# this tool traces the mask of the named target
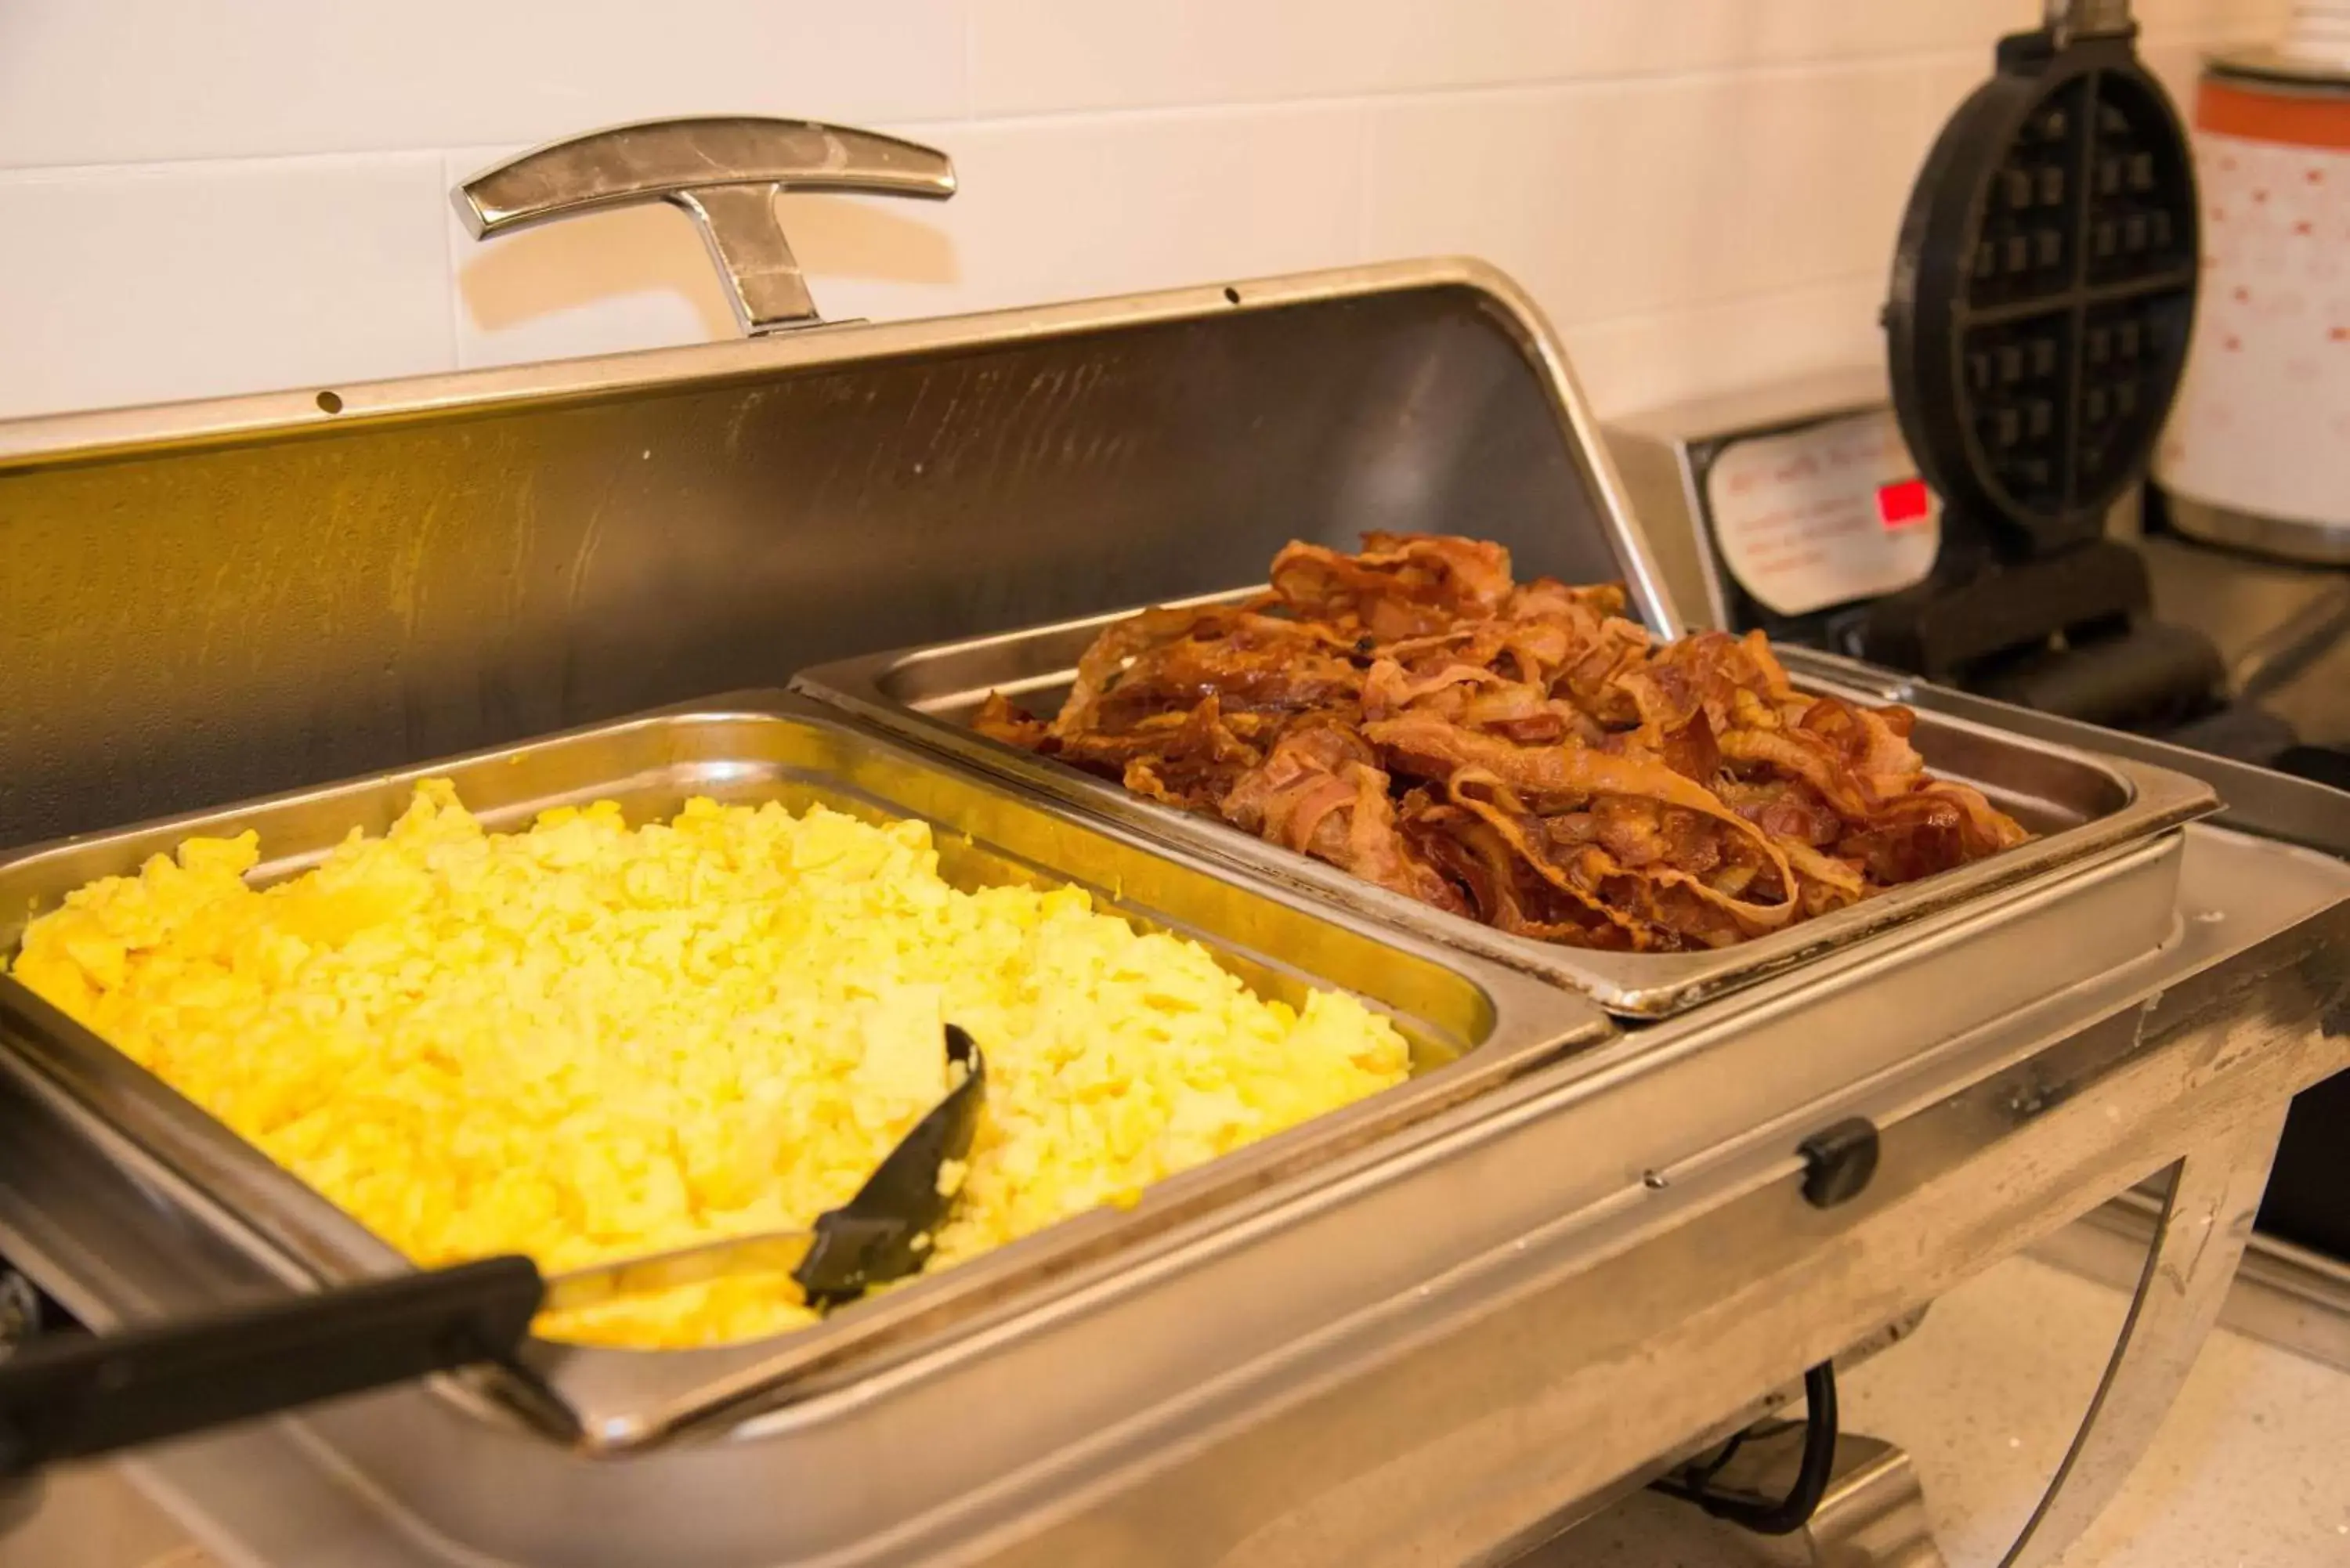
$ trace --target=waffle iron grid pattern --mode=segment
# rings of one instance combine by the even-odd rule
[[[2136,71],[2095,70],[2062,78],[2033,109],[1979,193],[1970,269],[1955,315],[1962,422],[1971,437],[1977,475],[2002,512],[2052,521],[2104,508],[2134,474],[2158,432],[2182,366],[2194,296],[2196,230],[2192,181],[2168,107]]]

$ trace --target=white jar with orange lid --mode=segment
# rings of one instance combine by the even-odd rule
[[[2206,254],[2189,369],[2154,465],[2177,526],[2196,536],[2310,561],[2350,563],[2350,0],[2303,0],[2284,47],[2212,59],[2199,89],[2193,122]]]

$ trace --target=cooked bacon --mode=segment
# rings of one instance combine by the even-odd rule
[[[1118,683],[1134,659],[1150,649],[1188,634],[1197,618],[1189,611],[1164,608],[1149,610],[1106,628],[1080,659],[1073,686],[1051,728],[1056,737],[1094,729],[1097,707],[1104,694]]]
[[[1140,794],[1205,813],[1213,813],[1237,779],[1261,761],[1262,752],[1237,732],[1250,716],[1225,716],[1218,699],[1211,695],[1190,711],[1157,715],[1122,734],[1087,732],[1055,738],[1055,754],[1072,764],[1120,780]]]
[[[1489,687],[1507,685],[1492,671],[1479,665],[1447,659],[1432,674],[1414,675],[1392,657],[1377,659],[1362,679],[1359,694],[1360,706],[1366,717],[1376,718],[1400,712],[1436,694],[1449,693],[1457,686]]]
[[[1274,559],[1269,591],[1245,603],[1150,610],[1108,628],[1087,651],[1062,711],[1047,724],[993,695],[973,722],[980,732],[1088,769],[1149,798],[1211,815],[1396,891],[1515,934],[1585,947],[1664,952],[1725,946],[1848,905],[1875,892],[2013,846],[2028,835],[1970,785],[1929,778],[1910,742],[1914,714],[1797,691],[1761,633],[1702,633],[1661,645],[1627,616],[1622,587],[1514,581],[1501,545],[1438,535],[1371,534],[1358,555],[1294,542]]]
[[[1977,790],[1946,781],[1930,782],[1893,801],[1838,843],[1837,853],[1860,860],[1872,880],[1888,885],[1918,879],[2014,846],[2029,836],[2020,826],[1993,808]]]
[[[1321,545],[1295,541],[1275,557],[1270,576],[1275,593],[1294,610],[1306,618],[1326,621],[1341,630],[1358,629],[1384,641],[1441,629],[1459,619],[1487,617],[1501,609],[1512,588],[1509,555],[1503,546],[1455,537],[1373,533],[1365,536],[1366,551],[1351,556]]]
[[[1051,739],[1051,725],[1016,707],[1000,692],[991,692],[972,722],[972,728],[984,736],[1026,750],[1045,751]]]
[[[1368,881],[1459,914],[1469,910],[1460,893],[1401,833],[1388,774],[1377,765],[1376,755],[1358,732],[1342,724],[1318,723],[1294,730],[1276,743],[1263,763],[1238,777],[1219,807],[1227,821],[1275,843],[1332,863]]]

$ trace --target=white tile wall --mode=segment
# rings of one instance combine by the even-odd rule
[[[982,0],[972,56],[973,109],[980,113],[1014,113],[1377,93],[1649,75],[1975,47],[2018,22],[2031,8],[2002,0],[1452,0],[1440,5],[1415,0],[1195,0],[1179,5],[1124,6],[1084,0]],[[2199,0],[2199,12],[2229,8],[2224,0]],[[2227,26],[2198,14],[2197,26]]]
[[[965,8],[961,0],[403,0],[389,5],[310,0],[10,0],[0,7],[0,168],[462,147],[498,141],[535,141],[607,121],[691,113],[764,112],[850,120],[958,117],[967,110]]]
[[[1866,65],[1433,96],[1385,102],[1371,109],[1369,249],[1378,256],[1464,251],[1492,259],[1532,289],[1562,327],[1783,288],[1885,265],[1904,198],[1929,132],[1918,113],[1918,68],[1911,65]]]
[[[346,380],[708,339],[733,327],[688,222],[664,208],[615,213],[479,246],[449,217],[446,186],[514,148],[609,122],[689,112],[744,111],[827,117],[917,136],[954,154],[963,190],[943,207],[814,195],[786,198],[785,221],[827,315],[901,317],[1442,251],[1486,255],[1520,277],[1552,316],[1604,410],[1664,400],[1873,354],[1883,273],[1908,182],[1944,115],[1986,73],[1991,39],[2036,17],[2038,0],[1195,0],[1148,6],[1092,0],[411,0],[388,7],[290,0],[8,0],[0,5],[0,415]],[[2137,0],[2150,59],[2183,92],[2204,47],[2274,36],[2288,0]]]
[[[982,124],[937,137],[952,147],[966,188],[989,190],[990,200],[963,206],[961,194],[935,217],[952,240],[962,275],[953,294],[977,306],[1015,304],[1307,268],[1351,259],[1359,249],[1364,221],[1363,112],[1357,106],[1313,104],[1253,109],[1170,110],[1072,121],[1027,120]]]
[[[1877,317],[1885,293],[1885,275],[1880,267],[1845,278],[1563,328],[1578,379],[1608,411],[1651,408],[1689,398],[1756,385],[1778,378],[1871,363],[1884,353]]]
[[[442,159],[428,153],[400,153],[42,171],[0,178],[0,416],[291,386],[358,375],[385,377],[446,369],[454,365],[442,223]]]

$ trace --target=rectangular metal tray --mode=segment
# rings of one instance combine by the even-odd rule
[[[990,692],[1001,691],[1033,712],[1049,716],[1065,698],[1080,657],[1100,631],[1131,610],[1014,632],[827,663],[795,676],[794,689],[912,741],[1169,843],[1253,871],[1293,889],[1586,993],[1611,1012],[1632,1017],[1665,1016],[1933,911],[1983,899],[2085,857],[2159,834],[2219,808],[2218,797],[2203,782],[2146,763],[2062,747],[1932,711],[1918,711],[1912,742],[1936,774],[1972,784],[2038,836],[2017,849],[1886,891],[1849,908],[1718,951],[1672,954],[1599,953],[1509,935],[1365,882],[1339,869],[1208,818],[1140,798],[1110,782],[974,733],[968,722]],[[2153,948],[2167,933],[2173,912],[2163,903],[2142,909],[2144,947]],[[1870,696],[1827,682],[1798,679],[1800,690],[1873,703]],[[1222,602],[1263,591],[1254,587],[1174,602],[1186,605]]]
[[[712,1413],[773,1397],[784,1382],[826,1385],[977,1323],[1216,1224],[1230,1206],[1311,1186],[1317,1167],[1610,1034],[1605,1015],[1506,971],[1299,900],[868,732],[787,692],[733,696],[438,763],[35,847],[0,859],[0,946],[14,948],[26,921],[92,878],[128,872],[189,836],[258,830],[265,857],[254,878],[275,881],[309,868],[354,826],[380,834],[406,805],[416,780],[446,776],[488,826],[513,829],[552,805],[617,798],[635,822],[672,813],[688,796],[824,805],[872,817],[921,817],[935,826],[942,873],[956,885],[1079,884],[1131,921],[1199,940],[1260,993],[1296,1002],[1314,985],[1348,990],[1392,1017],[1411,1043],[1415,1074],[1408,1083],[1158,1184],[1132,1209],[1088,1211],[940,1275],[920,1279],[804,1330],[726,1347],[653,1353],[532,1344],[530,1365],[552,1392],[585,1442],[606,1450],[639,1446]],[[289,1282],[345,1281],[409,1268],[405,1260],[333,1204],[162,1083],[10,979],[0,979],[0,1047],[24,1057],[217,1206],[222,1232],[260,1250]]]

